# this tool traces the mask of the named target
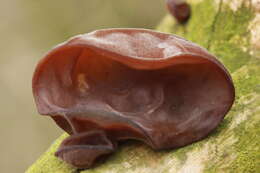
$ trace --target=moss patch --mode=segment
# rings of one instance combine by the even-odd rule
[[[248,26],[250,22],[254,16],[254,12],[249,8],[245,6],[247,5],[242,5],[236,12],[232,11],[229,6],[221,4],[220,11],[218,17],[215,24],[214,31],[211,36],[211,40],[209,46],[209,50],[219,58],[231,72],[233,72],[241,67],[250,61],[251,57],[249,53],[249,49],[250,35],[248,30]]]
[[[70,166],[66,164],[62,161],[56,158],[54,155],[55,152],[59,146],[62,140],[66,138],[68,136],[67,134],[63,134],[62,136],[58,138],[46,152],[46,153],[37,160],[36,163],[31,166],[26,172],[29,173],[68,173],[72,173],[76,171],[75,169]]]

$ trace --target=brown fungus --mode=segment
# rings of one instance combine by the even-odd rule
[[[167,7],[169,11],[175,18],[179,23],[183,24],[187,23],[188,19],[190,18],[191,12],[190,5],[184,0],[168,0],[166,1]]]
[[[118,141],[129,139],[135,139],[145,142],[154,149],[165,149],[181,147],[204,138],[217,127],[231,107],[234,100],[234,88],[231,77],[223,65],[203,48],[180,37],[173,35],[142,29],[105,29],[75,37],[51,50],[37,66],[33,79],[33,94],[40,114],[51,116],[60,127],[71,135],[63,141],[55,155],[78,168],[90,168],[99,157],[116,151]]]

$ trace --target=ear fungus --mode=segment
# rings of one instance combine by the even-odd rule
[[[100,156],[108,154],[116,150],[117,142],[121,140],[132,139],[141,140],[155,149],[164,149],[181,147],[204,138],[218,126],[233,104],[235,93],[231,77],[223,65],[212,55],[203,48],[178,36],[142,29],[105,29],[82,35],[77,36],[51,50],[40,62],[36,68],[33,78],[33,93],[39,113],[51,116],[59,126],[71,135],[61,145],[56,155],[67,162],[79,168],[90,168]]]
[[[189,4],[184,0],[168,0],[166,1],[167,7],[172,16],[174,16],[174,17],[179,23],[183,24],[187,23],[187,22],[189,19],[191,15],[191,9]]]

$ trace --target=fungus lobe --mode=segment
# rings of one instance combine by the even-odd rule
[[[51,50],[38,64],[33,77],[33,93],[39,114],[48,115],[64,130],[71,135],[63,141],[55,155],[72,165],[79,168],[90,168],[101,156],[109,154],[116,150],[118,141],[129,139],[135,139],[145,142],[154,149],[165,149],[181,147],[204,138],[217,127],[231,107],[234,100],[234,88],[231,77],[223,65],[203,48],[180,37],[173,35],[142,29],[105,29],[82,35],[77,36]]]
[[[179,23],[184,24],[187,22],[190,17],[191,13],[190,5],[184,0],[168,0],[166,1],[167,7],[169,11],[175,18]]]

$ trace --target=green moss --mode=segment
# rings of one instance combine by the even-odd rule
[[[252,60],[248,65],[241,68],[239,72],[241,73],[239,73],[234,76],[234,80],[237,87],[236,86],[237,93],[237,97],[242,97],[250,92],[255,92],[259,93],[259,87],[258,87],[260,79],[260,72],[259,68],[260,64],[260,61],[256,59],[252,59]]]
[[[68,135],[66,134],[64,134],[56,140],[51,147],[47,150],[45,154],[38,159],[35,164],[34,164],[25,172],[28,173],[50,173],[48,172],[55,173],[72,173],[76,171],[76,169],[72,167],[60,160],[55,157],[54,154],[63,139],[65,139]]]
[[[220,58],[220,59],[225,65],[229,70],[231,72],[233,72],[238,69],[244,65],[249,61],[251,57],[248,52],[246,52],[242,51],[239,47],[234,45],[234,44],[222,41],[220,41],[211,46],[211,50],[216,56]],[[237,60],[234,60],[235,59]]]
[[[90,170],[86,170],[82,172],[87,173],[93,173],[93,172],[97,173],[101,173],[108,172],[108,170],[112,172],[124,172],[125,169],[134,170],[140,168],[145,168],[158,165],[154,163],[158,163],[161,162],[162,157],[168,152],[164,151],[162,152],[154,151],[146,145],[140,142],[130,141],[128,141],[121,145],[120,145],[119,149],[104,162],[96,167]]]
[[[214,1],[210,0],[206,0],[202,2],[204,3],[199,3],[192,6],[192,15],[188,24],[185,35],[184,35],[187,39],[199,44],[204,47],[207,48],[210,41],[214,26],[215,21],[218,16],[218,12],[220,7]]]
[[[232,172],[239,172],[255,173],[260,170],[259,169],[260,159],[260,146],[259,148],[260,140],[260,131],[259,126],[260,128],[260,123],[259,118],[257,122],[251,121],[255,119],[250,118],[250,120],[246,122],[241,123],[235,130],[236,136],[237,136],[239,140],[238,141],[235,145],[237,156],[237,157],[231,165],[230,167],[232,168]],[[258,116],[260,115],[260,111],[259,111],[252,115],[250,116]],[[249,126],[248,125],[249,122],[253,124]]]
[[[249,8],[244,5],[243,5],[236,11],[231,10],[229,6],[223,4],[221,7],[218,17],[216,21],[214,33],[212,35],[212,39],[215,43],[215,41],[219,41],[223,39],[225,39],[225,41],[232,41],[232,43],[238,43],[240,44],[248,38],[248,25],[254,15],[253,11]],[[236,36],[240,36],[241,37],[236,37]],[[240,39],[243,38],[242,40]]]
[[[233,173],[238,171],[251,173],[259,171],[260,155],[260,115],[260,93],[256,86],[259,84],[260,78],[260,71],[259,69],[260,65],[260,61],[251,63],[247,69],[244,78],[247,81],[237,86],[241,87],[237,90],[241,89],[239,93],[241,94],[240,98],[241,98],[243,106],[245,107],[241,110],[243,114],[247,114],[247,119],[238,125],[234,130],[235,135],[238,139],[237,143],[234,146],[236,151],[237,157],[231,165]],[[252,94],[251,97],[247,98],[242,97],[250,90]],[[248,84],[246,87],[245,85],[246,82]],[[244,86],[246,89],[245,91]]]
[[[254,14],[252,10],[244,5],[243,5],[235,12],[230,9],[227,5],[222,5],[219,13],[218,17],[215,22],[214,31],[211,36],[211,40],[209,46],[209,50],[217,56],[225,65],[231,72],[233,72],[241,67],[251,60],[251,56],[248,51],[249,43],[248,25],[254,16]]]
[[[236,12],[234,12],[226,6],[222,6],[220,14],[216,22],[215,31],[212,36],[212,40],[209,47],[212,52],[220,58],[220,59],[232,73],[236,90],[236,101],[232,109],[218,129],[215,136],[221,139],[215,138],[214,143],[216,144],[219,139],[221,144],[228,139],[228,136],[232,136],[236,141],[226,152],[222,151],[220,155],[216,155],[216,159],[209,161],[204,171],[205,172],[248,172],[256,173],[259,167],[260,158],[256,156],[259,155],[259,147],[256,146],[260,144],[259,129],[259,119],[255,118],[255,117],[260,115],[259,111],[255,113],[254,109],[259,109],[260,101],[257,102],[256,96],[260,100],[258,85],[260,80],[260,61],[249,54],[249,44],[248,25],[254,15],[250,9],[242,5],[240,9]],[[234,121],[242,121],[231,131],[229,129]],[[229,165],[224,166],[222,160],[229,160]],[[240,120],[238,116],[243,116],[244,120]],[[251,98],[252,102],[248,102]],[[237,25],[238,22],[241,25]]]

